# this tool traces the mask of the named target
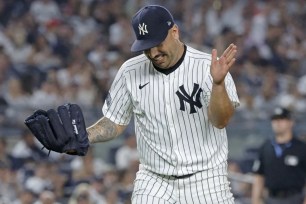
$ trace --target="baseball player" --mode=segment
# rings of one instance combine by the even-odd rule
[[[135,116],[135,128],[140,161],[140,166],[135,179],[132,200],[132,204],[163,204],[178,203],[182,204],[227,203],[234,203],[227,177],[227,162],[228,150],[227,137],[225,128],[239,103],[234,83],[228,69],[234,64],[237,48],[234,44],[230,45],[218,59],[217,52],[214,48],[211,54],[204,53],[186,45],[180,41],[179,29],[170,13],[166,8],[156,5],[142,7],[133,17],[132,24],[136,37],[136,39],[131,48],[132,52],[142,52],[142,54],[128,60],[122,65],[117,74],[109,91],[108,96],[102,109],[104,116],[83,132],[84,124],[81,116],[81,110],[72,106],[65,106],[58,109],[60,117],[72,117],[73,127],[63,124],[66,131],[74,127],[74,133],[84,141],[84,135],[88,135],[89,143],[105,142],[115,138],[121,134],[129,123],[132,116]],[[52,125],[51,131],[56,132],[59,124],[56,120],[52,110],[44,114],[44,121],[50,120]],[[60,152],[73,153],[72,149],[78,151],[78,148],[67,148],[63,150],[59,145]],[[84,155],[87,151],[81,151],[74,154]],[[72,113],[67,115],[65,107]],[[51,123],[44,122],[44,127]],[[54,146],[49,145],[48,150]],[[77,125],[80,120],[82,125]],[[86,149],[88,145],[86,141]]]

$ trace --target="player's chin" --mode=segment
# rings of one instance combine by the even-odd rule
[[[162,69],[166,69],[169,68],[169,63],[165,60],[152,60],[153,64],[158,67]]]
[[[153,64],[157,67],[162,69],[166,69],[167,67],[163,64],[165,63],[157,63],[153,62]]]

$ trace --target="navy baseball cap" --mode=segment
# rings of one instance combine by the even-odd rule
[[[278,108],[275,108],[271,117],[271,120],[278,119],[289,119],[293,118],[291,116],[291,112],[286,108],[280,107],[276,107]]]
[[[154,47],[158,45],[163,41],[164,41],[168,34],[168,30],[173,27],[174,23],[173,17],[169,11],[165,8],[161,6],[157,5],[150,5],[142,8],[133,16],[132,20],[132,24],[136,37],[136,39],[132,45],[131,50],[133,52],[143,51],[150,48]]]

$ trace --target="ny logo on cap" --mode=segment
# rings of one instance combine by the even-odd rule
[[[139,27],[139,33],[140,35],[144,35],[149,32],[147,30],[147,25],[143,23],[141,24],[143,25],[139,24],[138,29]]]

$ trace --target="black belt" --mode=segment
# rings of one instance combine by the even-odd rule
[[[294,195],[301,194],[302,192],[302,190],[292,189],[288,190],[269,190],[269,196],[275,198],[286,198]]]
[[[181,179],[188,178],[194,175],[196,173],[190,173],[192,174],[188,174],[179,176],[173,175],[169,177],[171,177],[175,179]]]

